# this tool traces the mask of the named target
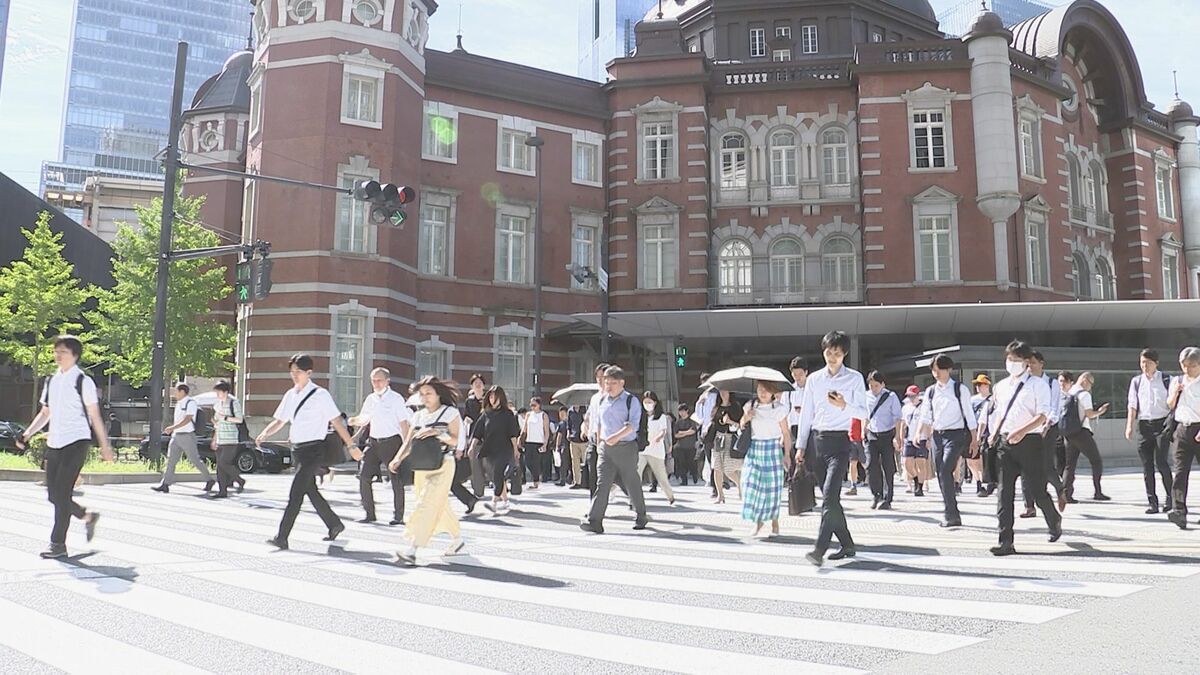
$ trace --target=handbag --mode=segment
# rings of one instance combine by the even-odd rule
[[[745,458],[750,448],[752,437],[750,430],[746,429],[737,435],[733,448],[728,452],[731,459],[741,460]]]
[[[719,431],[715,433],[713,441],[713,452],[722,452],[727,453],[731,452],[735,444],[736,435],[726,431]]]
[[[988,428],[988,433],[983,439],[981,451],[983,458],[983,482],[991,484],[1000,482],[998,448],[991,440],[993,436],[992,430]],[[997,427],[997,432],[1001,431],[1012,407],[1026,383],[1022,381],[1013,394]],[[995,406],[994,398],[989,413],[994,412]]]
[[[439,469],[442,465],[445,454],[443,443],[436,437],[428,437],[411,440],[412,447],[408,458],[413,471],[431,471]],[[422,428],[427,428],[438,426],[441,419],[449,408],[444,406],[442,411],[434,421]]]
[[[790,478],[788,488],[788,509],[789,515],[794,516],[814,510],[816,505],[815,490],[815,480],[810,473],[804,470],[794,470]]]

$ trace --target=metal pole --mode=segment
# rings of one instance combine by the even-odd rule
[[[542,143],[535,145],[537,167],[536,230],[535,240],[534,263],[535,272],[534,307],[535,316],[534,333],[533,396],[540,396],[543,321],[542,298],[542,288],[543,284],[542,271],[543,243],[543,212],[542,194],[543,178]]]
[[[165,172],[156,289],[149,411],[149,449],[151,458],[161,456],[161,431],[163,426],[162,411],[164,383],[167,298],[176,184],[179,162],[178,142],[182,123],[182,106],[188,49],[187,42],[179,42],[178,46],[171,113],[164,166]]]

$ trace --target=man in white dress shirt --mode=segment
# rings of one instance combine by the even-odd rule
[[[804,456],[804,450],[810,439],[815,443],[817,460],[824,485],[821,523],[814,550],[805,555],[813,565],[820,566],[833,536],[839,540],[841,549],[828,557],[833,560],[856,556],[856,550],[840,500],[842,483],[848,467],[851,450],[849,432],[854,419],[866,419],[868,415],[865,380],[859,372],[843,365],[851,345],[849,336],[838,330],[823,336],[822,347],[826,367],[808,376],[802,399],[797,438],[797,456]]]
[[[1017,478],[1026,476],[1026,489],[1032,492],[1034,502],[1043,513],[1049,530],[1049,542],[1056,542],[1062,535],[1062,518],[1046,491],[1041,430],[1045,427],[1050,400],[1050,389],[1046,382],[1030,373],[1029,362],[1033,357],[1033,349],[1023,341],[1013,341],[1006,349],[1006,368],[1009,376],[997,383],[994,390],[995,404],[987,423],[990,441],[997,449],[997,460],[1000,488],[998,509],[999,543],[990,549],[994,556],[1014,555],[1014,503]]]
[[[897,470],[895,459],[903,441],[896,434],[903,412],[899,396],[887,388],[885,376],[879,370],[873,370],[868,375],[867,405],[870,411],[866,429],[868,483],[873,496],[872,509],[891,510],[894,493],[894,477]]]
[[[59,559],[68,557],[65,541],[71,517],[84,520],[87,540],[93,539],[99,514],[86,509],[73,501],[73,488],[92,445],[93,432],[99,441],[101,456],[105,462],[112,462],[114,457],[100,412],[95,382],[76,365],[82,351],[81,341],[73,336],[66,335],[56,338],[53,348],[54,359],[58,369],[47,382],[42,395],[40,410],[16,443],[22,451],[30,439],[48,423],[49,427],[45,457],[45,474],[48,499],[54,506],[54,520],[49,547],[39,555],[44,559]]]
[[[273,420],[257,437],[256,442],[260,445],[290,422],[289,439],[296,468],[287,503],[280,524],[278,534],[267,542],[281,549],[289,548],[288,538],[304,499],[306,495],[329,530],[324,541],[333,541],[346,528],[321,494],[316,484],[316,473],[320,466],[330,424],[343,442],[354,460],[361,460],[362,453],[349,435],[337,406],[329,392],[312,381],[313,360],[309,355],[297,353],[289,360],[289,373],[295,386],[287,391],[273,415]]]
[[[1168,513],[1169,519],[1181,529],[1186,529],[1188,481],[1193,462],[1200,458],[1200,348],[1189,347],[1182,350],[1179,359],[1182,373],[1172,384],[1169,403],[1177,424],[1176,436],[1177,446],[1174,457],[1176,473],[1174,477],[1173,492],[1174,509]]]
[[[1168,404],[1170,379],[1167,374],[1159,370],[1159,356],[1158,351],[1149,348],[1142,350],[1139,358],[1140,374],[1132,378],[1128,392],[1128,406],[1125,433],[1126,440],[1132,440],[1136,423],[1137,437],[1137,451],[1141,462],[1148,504],[1145,514],[1159,513],[1159,502],[1155,481],[1156,467],[1161,477],[1164,490],[1165,507],[1161,511],[1170,512],[1173,508],[1172,487],[1173,479],[1168,458],[1171,442],[1170,436],[1165,430],[1170,411]]]
[[[788,423],[793,440],[795,439],[800,420],[801,404],[809,370],[808,362],[804,357],[795,356],[790,363],[789,369],[793,379],[793,390],[782,393],[781,399],[788,407]],[[802,463],[797,465],[797,469],[802,468],[811,473],[815,467],[815,461],[809,461],[814,450],[813,443],[807,444],[809,457],[796,456],[796,461]]]
[[[703,451],[703,456],[707,459],[711,458],[711,448],[705,447],[704,439],[713,422],[712,416],[718,400],[719,394],[715,388],[707,387],[702,390],[697,400],[692,417],[695,422],[701,426],[697,441]],[[714,481],[714,473],[710,468],[707,474],[707,480],[711,487],[712,496],[717,496],[717,488]],[[711,377],[711,373],[703,372],[700,377],[701,386]],[[704,463],[703,461],[698,468],[703,473]]]
[[[215,483],[205,464],[201,459],[198,452],[196,430],[194,425],[199,407],[195,399],[190,397],[190,386],[185,383],[178,383],[173,392],[176,403],[174,410],[173,424],[165,428],[163,432],[171,435],[168,450],[168,459],[160,484],[152,489],[164,493],[169,492],[169,487],[174,481],[176,467],[181,455],[186,457],[201,473],[206,482],[204,491],[209,492]]]
[[[1044,372],[1045,359],[1040,351],[1034,350],[1029,363],[1031,376],[1044,380],[1050,392],[1046,413],[1047,421],[1042,434],[1043,444],[1043,475],[1054,489],[1052,497],[1056,497],[1060,512],[1066,509],[1066,496],[1060,472],[1056,468],[1056,448],[1059,436],[1058,425],[1062,410],[1062,400],[1066,397],[1059,383]],[[1028,479],[1024,476],[1022,484],[1024,499],[1025,511],[1021,514],[1020,518],[1031,518],[1036,516],[1033,494],[1027,485]]]
[[[390,387],[390,371],[383,367],[373,369],[370,376],[373,391],[363,402],[358,415],[349,419],[350,426],[359,427],[369,425],[367,447],[363,455],[359,478],[360,498],[366,516],[360,522],[370,523],[376,521],[376,513],[373,486],[375,476],[382,476],[387,466],[399,453],[403,440],[407,435],[412,414],[406,404],[406,399]],[[403,524],[405,508],[403,469],[390,478],[393,495],[393,517],[389,525]]]
[[[936,381],[926,391],[922,419],[922,429],[923,437],[931,440],[930,446],[944,504],[944,520],[940,527],[948,528],[959,527],[962,523],[957,503],[958,483],[954,475],[961,457],[977,452],[979,444],[976,418],[971,408],[971,394],[966,385],[952,378],[952,372],[955,366],[954,361],[947,354],[939,354],[933,360],[930,367]]]
[[[606,383],[606,378],[604,374],[610,364],[599,363],[594,370],[594,377],[599,389],[591,398],[585,414],[584,422],[587,444],[584,463],[582,470],[584,477],[584,484],[588,487],[590,496],[594,496],[597,484],[599,433],[599,405],[605,395]],[[523,471],[522,467],[518,467],[518,471]]]

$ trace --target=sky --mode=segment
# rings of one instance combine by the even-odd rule
[[[65,92],[72,0],[12,0],[5,69],[0,89],[0,171],[36,192],[41,161],[58,159]],[[472,53],[569,74],[576,75],[577,33],[576,0],[440,0],[438,12],[432,17],[429,47],[441,50],[454,49],[460,14],[465,48]],[[1185,67],[1193,55],[1188,35],[1200,35],[1200,0],[1100,0],[1117,18],[1129,36],[1140,63],[1150,100],[1163,110],[1173,97],[1172,71],[1178,69],[1181,96],[1200,108],[1200,70]],[[938,13],[957,4],[959,0],[931,0]]]

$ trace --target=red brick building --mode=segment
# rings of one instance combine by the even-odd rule
[[[685,399],[700,369],[752,358],[773,363],[813,349],[812,337],[836,326],[857,334],[855,361],[904,369],[901,358],[939,345],[960,344],[968,362],[1019,332],[1045,345],[1058,364],[1089,367],[1152,341],[1166,348],[1192,338],[1194,306],[1163,301],[1200,297],[1200,168],[1195,115],[1180,101],[1161,113],[1147,100],[1137,60],[1121,27],[1098,1],[1081,0],[1007,29],[987,12],[963,39],[944,39],[926,0],[667,0],[637,27],[637,55],[612,62],[605,85],[472,55],[424,49],[434,0],[260,0],[256,6],[257,48],[230,61],[245,91],[191,112],[185,139],[190,160],[345,187],[366,178],[412,185],[420,196],[404,228],[372,224],[362,202],[330,192],[207,176],[188,179],[187,190],[207,193],[210,222],[240,220],[243,237],[271,240],[275,262],[274,293],[239,315],[239,379],[255,414],[267,414],[288,382],[283,364],[293,351],[311,352],[340,404],[351,409],[366,390],[369,368],[385,364],[403,381],[428,372],[462,381],[477,371],[523,398],[531,392],[538,151],[541,160],[544,305],[543,390],[586,378],[601,352],[601,310],[610,309],[611,355],[637,374],[635,384]],[[689,347],[689,362],[681,371],[670,356],[679,343]],[[539,151],[524,144],[535,134],[546,142]],[[607,295],[596,281],[607,270]]]

